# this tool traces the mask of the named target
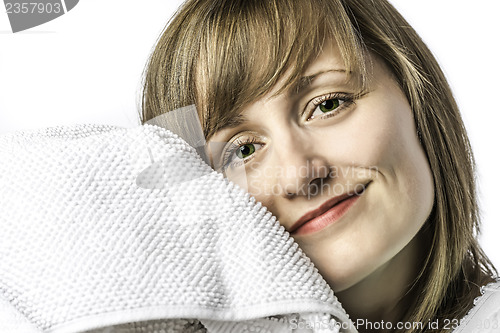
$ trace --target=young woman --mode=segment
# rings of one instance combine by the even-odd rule
[[[147,68],[143,100],[142,121],[147,121],[168,111],[194,104],[197,108],[206,140],[212,143],[209,150],[213,166],[248,190],[274,214],[312,260],[353,319],[361,318],[371,322],[424,322],[424,331],[448,332],[457,327],[459,322],[473,307],[482,286],[495,281],[496,271],[480,247],[476,238],[479,222],[472,151],[458,109],[446,80],[435,59],[416,33],[386,0],[188,0],[179,10],[159,40]],[[368,326],[358,330],[370,331]]]

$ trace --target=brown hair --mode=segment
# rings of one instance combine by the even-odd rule
[[[460,319],[472,305],[474,297],[479,296],[479,286],[491,281],[496,271],[478,244],[479,217],[476,193],[474,162],[469,141],[457,106],[445,77],[432,54],[416,33],[396,10],[385,0],[188,0],[177,12],[158,41],[149,61],[145,75],[142,109],[142,123],[169,111],[195,103],[207,141],[222,125],[237,119],[243,107],[269,91],[288,69],[292,71],[288,85],[295,83],[305,66],[320,50],[326,38],[335,38],[348,71],[366,74],[365,60],[367,52],[378,55],[389,67],[398,81],[412,108],[417,131],[431,168],[435,187],[434,208],[424,228],[431,237],[429,250],[424,267],[413,287],[417,296],[411,311],[404,319],[426,324],[429,320]]]

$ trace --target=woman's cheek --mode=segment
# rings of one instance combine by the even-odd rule
[[[246,178],[245,180],[248,192],[272,212],[276,215],[274,207],[274,197],[278,194],[280,189],[277,187],[270,172],[266,172],[269,168],[260,164],[253,164],[246,172]]]
[[[330,160],[338,166],[351,166],[374,169],[376,171],[391,168],[395,161],[394,150],[397,145],[397,134],[394,129],[398,127],[391,118],[384,115],[383,110],[369,109],[365,107],[359,106],[354,114],[344,122],[330,128],[326,128],[321,136],[328,137],[331,144],[329,148],[325,147],[325,151],[330,151]]]

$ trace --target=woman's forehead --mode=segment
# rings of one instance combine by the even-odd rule
[[[310,62],[306,65],[302,72],[304,77],[311,76],[328,68],[338,70],[345,71],[345,65],[340,51],[335,39],[329,37],[321,47],[319,51],[316,56],[312,58]]]

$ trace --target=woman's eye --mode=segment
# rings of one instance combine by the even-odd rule
[[[333,99],[329,99],[325,100],[319,104],[311,115],[310,118],[311,119],[317,116],[334,111],[335,110],[341,106],[345,101],[345,100],[337,98],[331,98]]]
[[[255,152],[262,148],[263,144],[254,143],[252,142],[242,143],[234,142],[234,149],[230,149],[225,153],[224,164],[226,168],[230,166],[234,167],[238,166],[253,156]]]
[[[339,107],[343,102],[342,100],[338,99],[330,99],[323,102],[319,105],[319,109],[324,113],[332,111]]]
[[[237,157],[241,159],[243,159],[251,155],[255,152],[256,149],[255,144],[251,143],[247,144],[245,144],[237,148],[236,152],[235,152]]]

